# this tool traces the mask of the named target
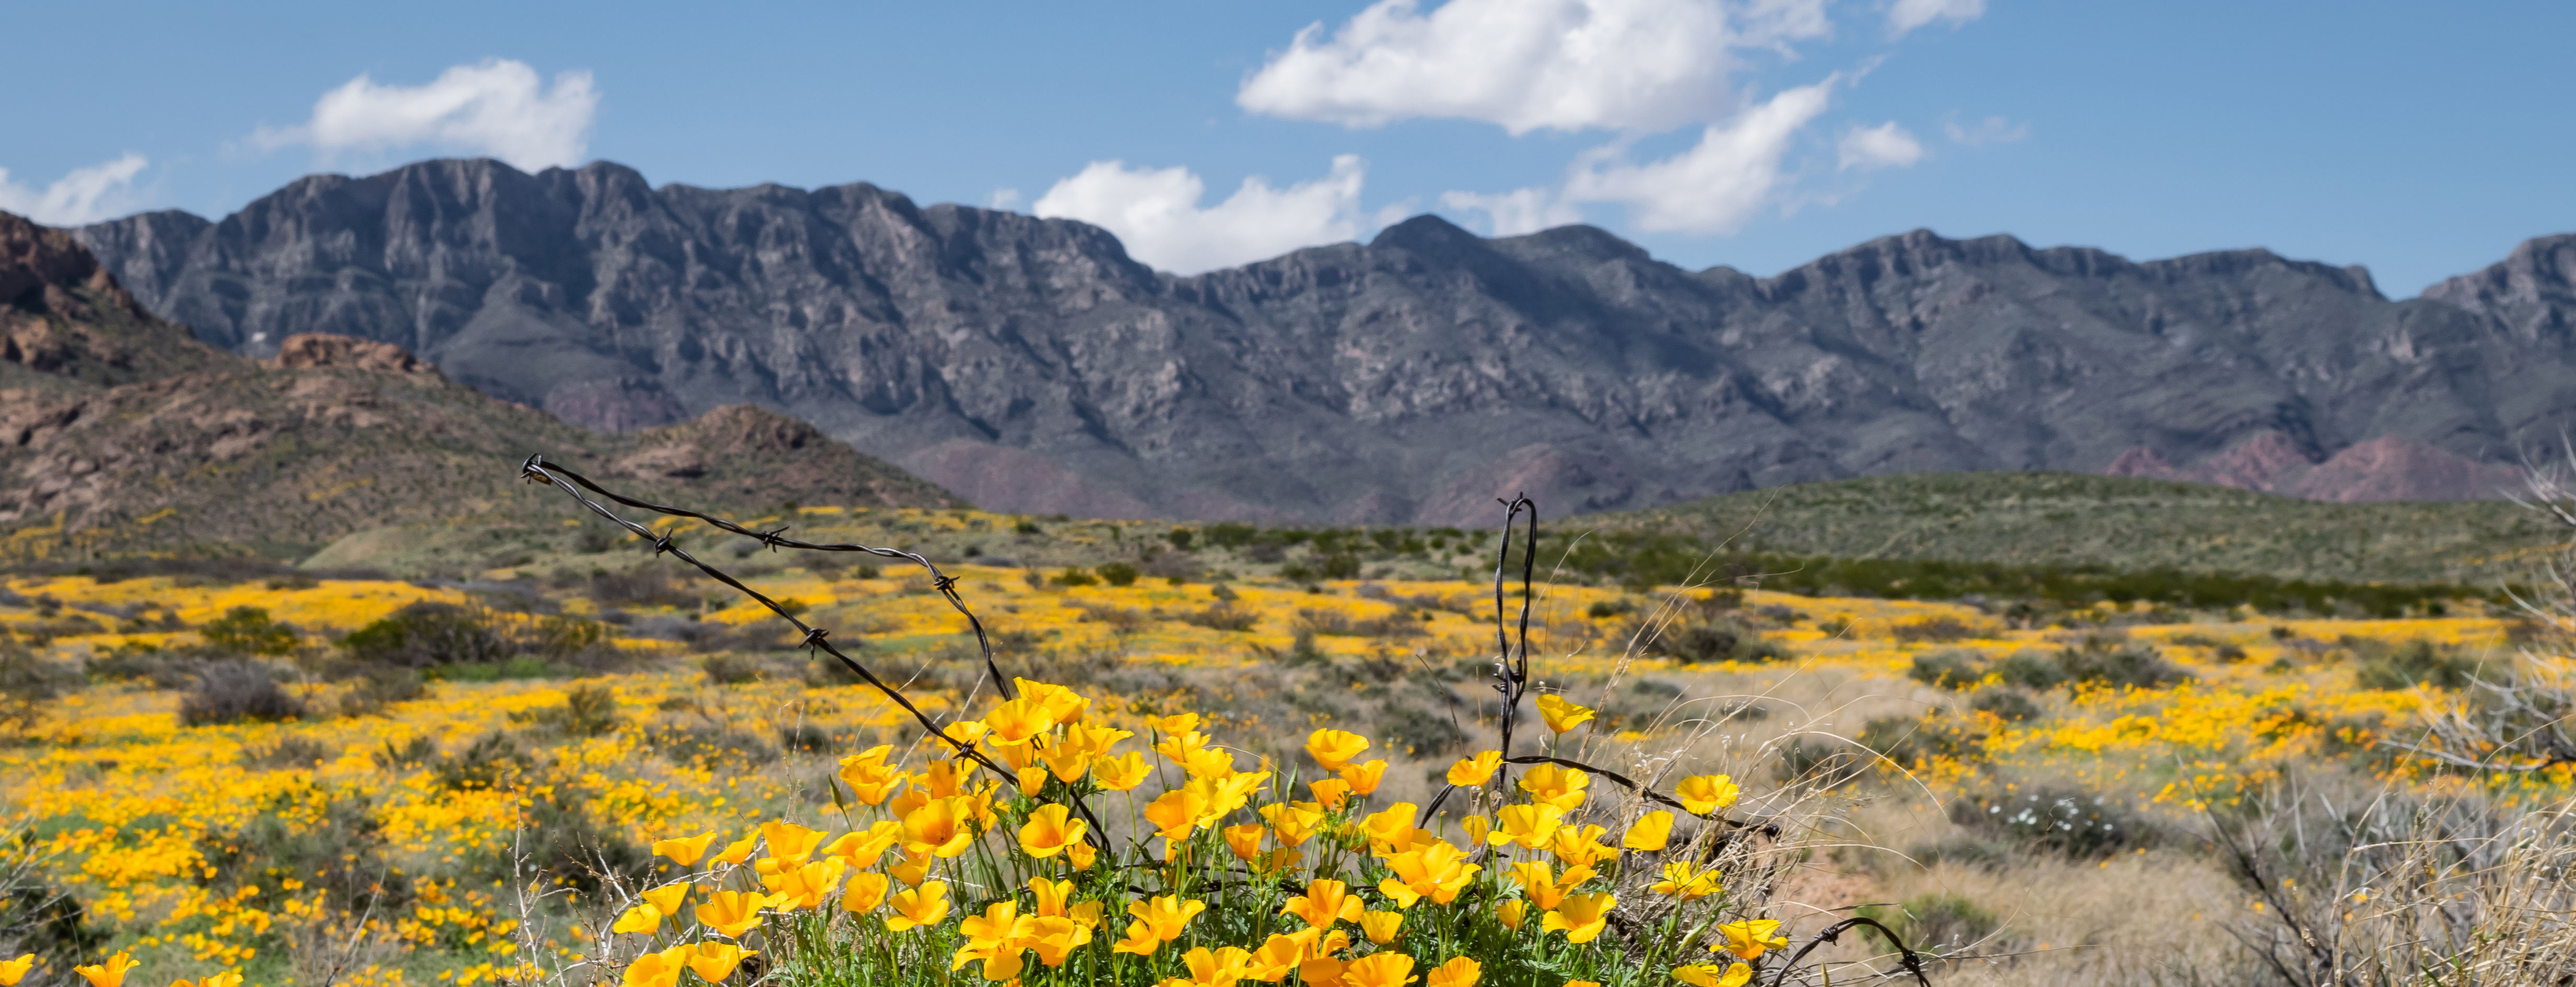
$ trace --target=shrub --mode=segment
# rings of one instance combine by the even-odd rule
[[[557,729],[569,736],[594,737],[614,730],[619,722],[614,691],[606,685],[574,686],[567,692],[564,705],[541,708],[533,711],[529,718],[534,722]]]
[[[699,665],[708,683],[716,685],[732,685],[756,682],[766,677],[766,671],[762,663],[756,659],[730,654],[717,654],[701,659]]]
[[[62,693],[79,685],[81,676],[69,669],[55,665],[12,641],[0,639],[0,723],[15,731],[24,732],[42,721]]]
[[[1239,632],[1252,630],[1258,623],[1258,614],[1251,611],[1234,608],[1226,601],[1220,600],[1205,609],[1185,614],[1180,619],[1185,623],[1220,631]]]
[[[1166,535],[1166,539],[1176,551],[1185,552],[1190,551],[1196,534],[1190,529],[1181,527],[1174,527]]]
[[[1604,619],[1624,615],[1634,610],[1634,604],[1625,599],[1596,601],[1587,608],[1586,615],[1593,619]]]
[[[292,794],[282,793],[238,829],[212,838],[206,869],[217,885],[260,889],[249,897],[274,909],[290,899],[281,878],[318,890],[331,908],[342,913],[397,913],[413,894],[408,877],[387,858],[388,841],[368,802],[358,797],[332,798],[315,812],[294,802]]]
[[[37,975],[23,982],[29,985],[62,985],[68,987],[82,982],[68,974],[75,965],[94,962],[113,931],[92,924],[81,902],[70,891],[47,882],[24,866],[12,866],[0,875],[8,880],[0,880],[0,953],[13,958],[33,953],[41,963],[40,969],[58,973],[50,979]]]
[[[346,693],[338,699],[339,714],[345,717],[384,715],[386,708],[395,703],[415,700],[427,695],[428,688],[420,673],[410,668],[377,666],[364,669]]]
[[[1446,713],[1433,711],[1416,704],[1390,704],[1381,711],[1379,731],[1391,747],[1403,749],[1417,757],[1432,757],[1458,750],[1467,744],[1469,737]]]
[[[390,740],[384,742],[378,751],[372,753],[370,757],[379,768],[389,771],[406,770],[419,767],[435,759],[438,753],[435,741],[424,735],[415,735],[399,745]]]
[[[500,664],[516,652],[483,612],[445,603],[423,602],[409,605],[348,635],[339,643],[352,659],[365,663],[421,668],[463,664]]]
[[[212,646],[239,655],[277,656],[290,653],[298,642],[298,634],[291,626],[272,620],[267,609],[250,606],[235,606],[217,619],[201,625],[197,631]]]
[[[1977,637],[1981,632],[1976,628],[1954,617],[1942,615],[1896,626],[1890,631],[1891,637],[1900,642],[1951,641]]]
[[[2042,785],[1955,799],[1949,808],[1950,819],[1973,832],[2009,839],[2028,847],[2044,849],[2080,859],[2090,859],[2147,842],[2150,834],[2143,821],[2106,797],[2070,788]]]
[[[1980,757],[1986,733],[1977,726],[1935,713],[1918,718],[1898,717],[1876,718],[1867,723],[1858,739],[1861,745],[1883,756],[1898,767],[1910,769],[1937,759],[1974,759]]]
[[[1098,567],[1097,574],[1100,580],[1113,587],[1128,587],[1133,585],[1141,574],[1137,567],[1125,562],[1113,562]]]
[[[1321,558],[1318,570],[1324,578],[1340,580],[1357,578],[1361,570],[1361,561],[1356,555],[1348,553],[1335,553]]]
[[[332,752],[319,743],[302,737],[286,737],[269,744],[245,747],[238,758],[245,768],[264,770],[308,768],[329,758]]]
[[[1957,690],[1974,684],[1984,676],[1982,658],[1976,651],[1952,648],[1915,654],[1908,676],[1914,680],[1938,687]]]
[[[506,789],[518,777],[532,768],[533,761],[520,751],[515,741],[505,734],[493,733],[480,738],[457,754],[436,756],[426,762],[437,785],[442,788],[457,791],[478,791]]]
[[[2006,688],[1991,688],[1980,691],[1971,701],[1970,709],[1991,714],[2010,722],[2022,722],[2040,717],[2042,711],[2032,698],[2018,689]]]
[[[1773,765],[1775,779],[1783,782],[1827,786],[1837,784],[1858,774],[1867,759],[1839,740],[1796,736],[1780,749],[1780,761]]]
[[[756,767],[777,759],[777,751],[756,735],[707,727],[698,727],[684,730],[661,730],[648,736],[648,741],[657,752],[674,765],[735,768],[743,766]]]
[[[1096,585],[1100,580],[1091,573],[1080,567],[1068,567],[1060,572],[1053,581],[1058,585],[1070,588]]]
[[[300,718],[306,713],[302,702],[282,690],[267,669],[253,664],[229,661],[209,664],[198,672],[196,687],[182,699],[178,714],[182,726],[220,725],[248,721],[272,722]]]
[[[790,726],[780,726],[777,730],[778,746],[784,750],[806,753],[828,754],[837,751],[838,744],[830,733],[821,727],[810,724],[801,724]]]
[[[1642,650],[1648,654],[1661,655],[1686,664],[1720,661],[1759,662],[1778,660],[1787,656],[1787,651],[1776,644],[1762,640],[1758,634],[1728,619],[1713,619],[1676,627],[1667,627],[1658,632],[1643,620],[1631,624],[1631,635],[1645,634]]]
[[[2004,683],[2037,690],[2053,688],[2066,682],[2068,675],[2062,663],[2053,655],[2031,650],[2021,650],[2007,656],[1995,664],[1994,671]]]
[[[2424,685],[2453,690],[2465,688],[2472,682],[2478,667],[2476,660],[2455,654],[2425,641],[2416,641],[2385,655],[2365,660],[2356,671],[2356,684],[2365,688],[2388,690],[2402,690]]]
[[[2192,675],[2164,658],[2156,648],[2142,642],[2130,642],[2114,646],[2093,638],[2081,646],[2060,652],[2059,660],[2069,679],[2077,683],[2148,689],[2164,687],[2192,679]]]
[[[1911,948],[1939,953],[1955,952],[1970,946],[1993,934],[2000,924],[1995,915],[1964,896],[1951,893],[1936,892],[1907,899],[1895,911],[1883,906],[1864,906],[1856,914],[1877,920],[1892,930]],[[1884,941],[1884,935],[1876,929],[1865,926],[1872,938]]]

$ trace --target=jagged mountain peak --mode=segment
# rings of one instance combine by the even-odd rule
[[[1137,515],[1462,523],[1505,483],[1536,484],[1572,508],[1609,509],[1804,480],[1917,470],[2102,469],[2136,448],[2184,471],[2268,432],[2324,458],[2390,435],[2479,462],[2576,421],[2576,368],[2551,252],[2469,287],[2391,303],[2359,271],[2244,249],[2141,262],[2090,247],[2035,247],[2003,234],[1956,239],[1919,229],[1859,244],[1765,279],[1722,267],[1686,273],[1592,226],[1485,239],[1434,215],[1411,218],[1372,237],[1184,278],[1152,272],[1100,227],[946,204],[926,206],[865,182],[816,189],[651,187],[640,173],[604,163],[525,176],[495,162],[432,162],[380,175],[303,183],[202,228],[167,216],[120,219],[79,233],[139,297],[226,347],[258,354],[293,332],[328,331],[406,346],[463,383],[597,428],[638,429],[674,424],[723,405],[754,404],[789,414],[994,508]],[[2437,458],[2386,454],[2373,470]]]

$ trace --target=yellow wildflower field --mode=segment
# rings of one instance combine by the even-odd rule
[[[892,681],[931,719],[973,725],[981,756],[1017,762],[975,784],[923,781],[942,748],[908,709],[792,648],[773,614],[700,579],[652,604],[591,599],[580,580],[466,586],[385,580],[8,577],[0,622],[35,662],[90,671],[55,693],[0,754],[0,784],[25,878],[76,901],[79,931],[46,964],[129,955],[151,983],[236,973],[267,983],[472,984],[579,968],[573,979],[665,984],[791,971],[835,932],[821,895],[879,896],[853,955],[1039,981],[1077,968],[1106,979],[1269,970],[1319,983],[1477,983],[1466,936],[1494,936],[1488,982],[1726,982],[1761,960],[1771,929],[1817,930],[1815,915],[1767,915],[1762,894],[1719,895],[1733,924],[1694,955],[1658,954],[1650,977],[1589,946],[1620,900],[1695,900],[1691,863],[1646,891],[1647,802],[1598,798],[1607,857],[1532,836],[1550,764],[1520,773],[1529,803],[1499,791],[1417,816],[1493,742],[1494,587],[1456,580],[1066,579],[1056,570],[967,565],[950,569],[1023,697],[1060,683],[1082,705],[1027,724],[1054,741],[997,741],[1023,713],[984,672],[965,619],[918,573],[799,567],[791,558],[747,579]],[[1828,748],[1873,777],[1960,803],[2042,776],[2127,798],[2139,812],[2195,812],[2406,729],[2440,687],[2364,680],[2371,656],[2419,643],[2466,662],[2510,653],[2511,619],[2468,603],[2437,619],[2282,619],[2224,612],[2153,624],[2111,603],[2066,626],[2028,627],[1964,603],[1541,585],[1530,618],[1531,697],[1517,721],[1553,753],[1670,784],[1724,764],[1751,806],[1807,805],[1816,773],[1761,765]],[[1183,919],[1148,915],[1165,898],[1135,897],[1136,925],[1071,922],[1052,880],[1094,882],[1054,853],[1084,842],[1072,816],[1032,814],[1084,794],[1119,807],[1087,832],[1187,898],[1202,869],[1295,872],[1307,930],[1335,930],[1344,892],[1355,902],[1348,929],[1265,941],[1250,925],[1181,955]],[[339,698],[361,688],[335,642],[423,605],[447,605],[503,628],[595,620],[618,671],[451,674],[431,666],[424,693],[341,716]],[[208,627],[245,607],[290,628],[294,643],[265,661],[302,715],[186,725],[187,686],[98,672],[205,647]],[[1504,849],[1484,865],[1494,904],[1412,964],[1362,914],[1432,915],[1472,880],[1455,845]],[[1167,761],[1152,784],[1123,788],[1030,759],[1085,732],[1118,733]],[[2015,685],[2016,669],[2054,653],[2152,654],[2159,679]],[[873,765],[961,798],[961,843],[932,839],[869,785]],[[1351,832],[1347,863],[1292,862],[1278,815],[1311,804]],[[705,929],[673,939],[635,913],[645,883],[678,881]],[[888,858],[793,847],[800,832],[908,833],[920,852]],[[1188,778],[1238,784],[1241,813],[1156,810]],[[1382,758],[1354,797],[1287,784],[1348,775],[1335,746],[1345,736]],[[757,951],[715,894],[769,894]],[[935,927],[953,956],[904,953],[903,923]],[[2386,758],[2363,768],[2399,784],[2449,784]],[[979,841],[1001,862],[977,871],[938,854]],[[958,915],[928,915],[932,874],[956,888]],[[1032,911],[976,913],[1036,880]],[[1696,655],[1667,643],[1690,627],[1722,641]],[[2564,789],[2564,765],[2513,781],[2526,789]],[[1228,767],[1200,772],[1197,745],[1218,743]],[[965,525],[954,512],[917,512],[921,526]],[[675,853],[670,842],[710,834],[715,848]],[[1389,872],[1390,891],[1338,882]],[[1704,847],[1736,846],[1698,826]]]

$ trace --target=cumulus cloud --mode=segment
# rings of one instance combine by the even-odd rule
[[[1937,20],[1947,20],[1955,26],[1980,17],[1985,11],[1985,0],[1897,0],[1888,10],[1887,22],[1890,34],[1901,35]]]
[[[1971,126],[1963,127],[1954,120],[1946,120],[1943,127],[1947,136],[1952,142],[1970,146],[2014,142],[2026,138],[2029,132],[2028,121],[2015,122],[2001,116],[1989,116]]]
[[[1820,83],[1789,89],[1721,124],[1707,126],[1695,146],[1669,158],[1642,164],[1629,163],[1624,144],[1589,151],[1577,160],[1566,184],[1565,200],[1627,204],[1637,227],[1646,231],[1715,234],[1733,233],[1764,206],[1776,201],[1786,180],[1782,163],[1800,129],[1826,109],[1839,76]]]
[[[1009,211],[1017,208],[1023,200],[1022,192],[1015,188],[997,188],[988,197],[988,208],[998,211]]]
[[[1241,85],[1236,102],[1249,112],[1368,128],[1415,117],[1468,119],[1496,123],[1516,136],[1537,129],[1609,128],[1651,132],[1716,119],[1728,109],[1732,49],[1774,47],[1831,33],[1822,0],[1760,0],[1733,8],[1711,0],[1451,0],[1426,15],[1413,0],[1380,0],[1327,37],[1322,22],[1311,25]]]
[[[308,143],[327,155],[341,151],[382,151],[419,146],[494,157],[524,170],[576,165],[583,159],[599,99],[589,71],[561,71],[549,88],[532,67],[516,60],[488,59],[478,64],[453,66],[422,86],[383,85],[363,75],[322,95],[307,123],[284,129],[261,128],[252,139],[265,148]]]
[[[1488,194],[1459,191],[1444,192],[1440,199],[1451,210],[1485,212],[1488,218],[1487,231],[1490,236],[1514,236],[1583,221],[1583,216],[1577,207],[1565,201],[1552,190],[1538,187],[1527,187],[1504,193]]]
[[[137,175],[149,165],[144,155],[129,152],[111,161],[72,170],[40,191],[10,179],[8,170],[0,168],[0,210],[16,213],[43,224],[61,226],[87,224],[131,212],[141,205],[132,185]]]
[[[1354,154],[1334,157],[1328,176],[1277,189],[1261,176],[1248,177],[1225,201],[1203,208],[1204,181],[1186,168],[1130,168],[1122,161],[1094,161],[1075,175],[1058,181],[1033,204],[1032,212],[1039,217],[1078,219],[1101,226],[1118,235],[1132,257],[1156,268],[1186,274],[1268,258],[1302,247],[1353,240],[1386,217],[1366,215],[1359,206],[1367,163]]]
[[[1856,127],[1846,130],[1840,138],[1838,149],[1839,162],[1838,170],[1860,169],[1866,171],[1890,167],[1910,167],[1924,157],[1926,151],[1915,137],[1895,122],[1891,121],[1875,127]]]

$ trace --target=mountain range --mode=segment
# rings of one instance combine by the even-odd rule
[[[519,481],[516,460],[536,452],[641,495],[729,509],[768,509],[784,502],[946,508],[961,503],[948,493],[820,434],[813,426],[754,406],[719,406],[688,422],[624,434],[601,434],[449,381],[436,367],[387,342],[321,334],[290,335],[264,360],[208,346],[145,308],[67,234],[0,212],[0,562],[79,562],[93,558],[251,556],[291,562],[350,537],[404,537],[442,573],[483,568],[490,556],[518,551],[529,534],[559,537],[571,515],[561,494]]]
[[[86,226],[75,234],[135,299],[221,349],[264,358],[296,334],[327,333],[391,343],[428,359],[460,384],[610,433],[667,426],[724,405],[757,405],[790,415],[992,510],[1101,516],[1446,524],[1484,521],[1495,495],[1527,490],[1555,513],[1633,508],[1802,481],[1926,471],[2057,470],[2198,479],[2329,500],[2482,498],[2514,482],[2523,449],[2553,446],[2576,410],[2576,235],[2527,241],[2502,262],[2401,301],[2381,296],[2366,272],[2242,250],[2141,262],[2082,247],[2035,248],[2004,235],[1954,241],[1923,230],[1875,240],[1765,279],[1725,267],[1685,271],[1588,225],[1489,239],[1422,215],[1373,237],[1184,278],[1135,263],[1109,232],[1087,224],[946,204],[925,207],[874,185],[716,190],[663,184],[611,162],[527,174],[490,160],[434,160],[364,177],[310,175],[218,221],[167,210]]]

